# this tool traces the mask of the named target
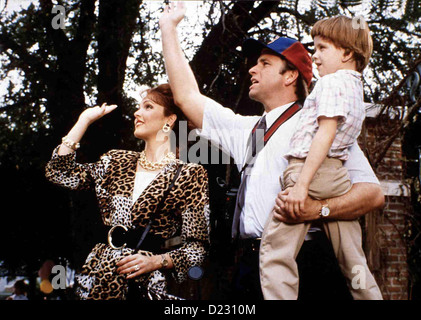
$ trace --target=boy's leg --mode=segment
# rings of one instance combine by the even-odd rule
[[[357,219],[350,221],[332,221],[323,223],[327,235],[331,242],[341,270],[347,280],[348,286],[354,299],[357,300],[378,300],[383,298],[372,274],[369,270],[364,252],[362,248],[362,234],[360,225]],[[342,166],[340,161],[335,159],[326,159],[318,171],[310,186],[309,195],[315,198],[324,199],[342,195],[349,191],[351,187],[347,170]],[[358,280],[362,282],[359,284],[353,283]]]
[[[259,264],[260,274],[260,278],[263,295],[266,300],[296,300],[298,296],[299,280],[296,258],[304,240],[305,236],[311,224],[286,224],[274,219],[272,212],[268,219],[262,235]],[[280,181],[283,190],[294,185],[290,176],[295,175],[301,171],[302,163],[293,163],[288,166],[284,172],[284,175]]]
[[[348,170],[343,166],[342,161],[337,159],[331,158],[326,158],[319,168],[310,184],[309,189],[309,195],[313,198],[318,200],[331,198],[340,196],[346,193],[350,190],[352,186],[349,175]]]
[[[350,221],[333,221],[324,223],[324,227],[327,235],[331,242],[340,267],[346,279],[352,295],[355,300],[383,300],[382,295],[378,286],[371,272],[368,267],[366,258],[362,246],[362,234],[360,225],[357,219]]]
[[[274,219],[271,214],[263,232],[260,250],[260,276],[263,295],[266,300],[296,300],[298,296],[299,279],[296,258],[301,247],[310,225],[309,223],[293,224],[286,224]]]

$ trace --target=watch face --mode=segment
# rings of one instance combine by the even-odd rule
[[[327,207],[322,207],[321,211],[321,215],[324,217],[325,217],[329,216],[330,212],[330,209]]]

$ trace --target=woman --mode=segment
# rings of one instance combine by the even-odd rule
[[[170,152],[171,139],[163,136],[177,125],[181,115],[179,110],[175,105],[169,84],[165,84],[148,90],[138,109],[134,114],[135,123],[134,136],[145,141],[145,149],[141,152],[118,150],[112,150],[102,156],[98,162],[89,164],[80,164],[75,161],[75,151],[79,146],[79,142],[90,124],[114,110],[117,106],[104,104],[100,107],[89,108],[82,113],[77,122],[53,153],[52,158],[46,168],[46,176],[52,182],[71,189],[95,188],[104,225],[108,227],[103,239],[103,243],[98,243],[89,254],[80,274],[77,275],[78,288],[77,292],[81,299],[128,299],[128,283],[135,282],[150,299],[171,299],[170,295],[166,293],[166,281],[162,271],[169,269],[178,282],[183,282],[190,267],[202,264],[206,255],[209,238],[209,205],[207,175],[203,167],[197,164],[185,163],[177,159],[174,153]],[[182,246],[168,252],[161,252],[164,241],[181,235]],[[150,217],[152,221],[151,227],[140,250],[134,250],[142,234],[144,228],[148,223]],[[154,212],[175,178],[174,184],[161,206],[161,210]],[[181,169],[176,177],[177,168]]]

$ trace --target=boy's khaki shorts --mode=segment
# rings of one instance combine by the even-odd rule
[[[313,198],[318,200],[336,197],[344,194],[350,190],[352,185],[347,169],[343,165],[341,160],[333,158],[326,158],[323,162],[311,181],[308,194]],[[299,176],[304,165],[305,159],[290,158],[289,164],[282,177],[281,182],[282,189],[294,186]]]

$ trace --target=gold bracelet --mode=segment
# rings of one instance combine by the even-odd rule
[[[68,140],[70,139],[66,136],[62,138],[62,144],[63,144],[67,147],[75,151],[80,148],[80,143],[77,143],[70,140]]]
[[[163,255],[162,253],[161,258],[161,269],[163,268],[167,268],[169,264],[169,262],[164,253]]]

